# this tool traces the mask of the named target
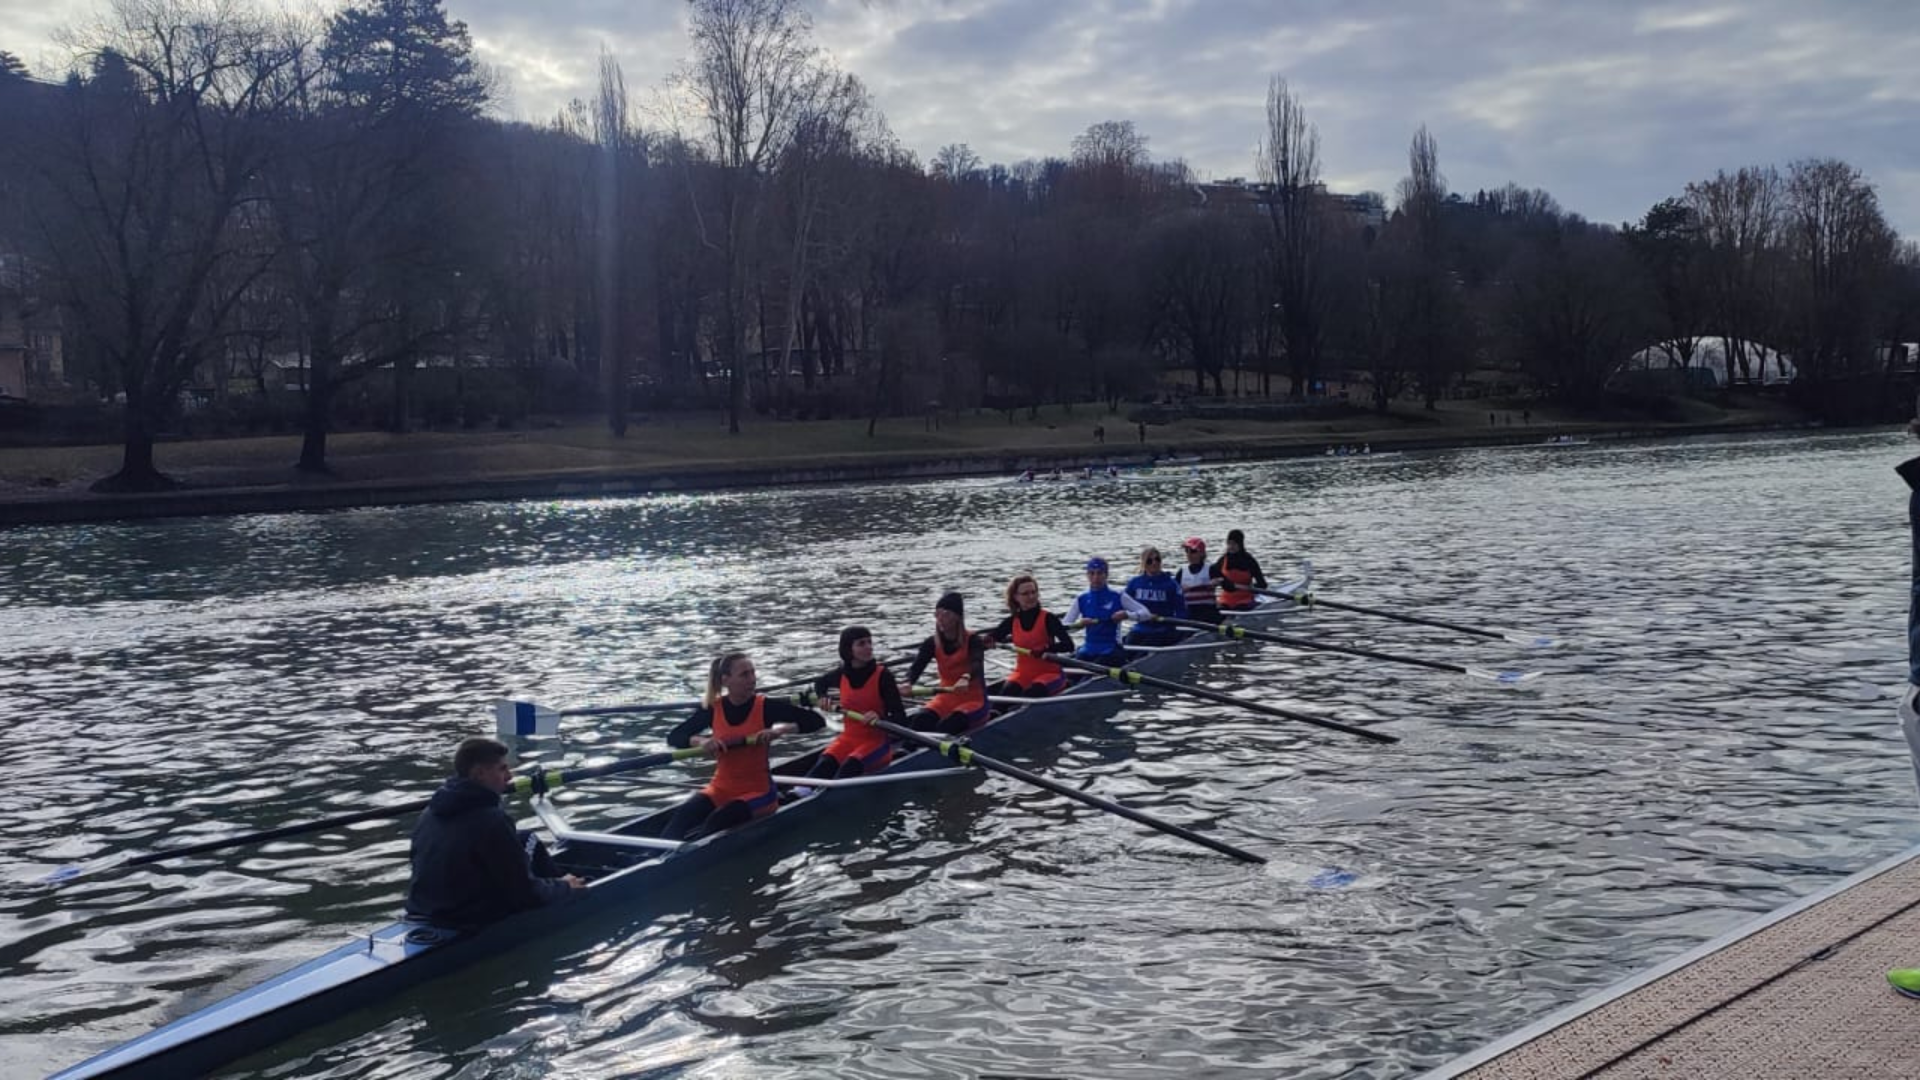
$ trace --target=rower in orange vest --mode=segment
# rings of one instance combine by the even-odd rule
[[[690,839],[727,829],[772,812],[778,805],[778,794],[772,779],[768,745],[784,734],[814,732],[825,728],[825,719],[814,711],[758,694],[754,664],[744,652],[731,652],[716,659],[711,666],[704,703],[670,732],[666,742],[676,748],[703,745],[719,762],[708,784],[678,808],[663,832],[664,839]],[[751,744],[726,747],[725,742],[752,738]]]
[[[982,724],[990,717],[984,659],[991,645],[985,635],[970,633],[965,626],[963,597],[957,592],[949,592],[941,596],[935,608],[935,632],[922,643],[907,673],[907,683],[914,683],[929,665],[933,663],[942,690],[909,717],[909,727],[956,736]]]
[[[1252,608],[1258,601],[1258,595],[1250,590],[1255,587],[1265,589],[1268,585],[1256,559],[1246,551],[1243,532],[1237,528],[1227,533],[1226,552],[1213,567],[1214,575],[1222,580],[1218,595],[1217,605],[1223,612],[1242,611]]]
[[[1021,574],[1011,580],[1005,593],[1010,615],[985,635],[995,643],[1008,642],[1029,651],[1019,655],[1013,671],[1005,681],[1005,692],[1011,696],[1046,697],[1065,689],[1066,680],[1059,664],[1029,654],[1052,652],[1071,654],[1074,649],[1073,641],[1061,619],[1040,607],[1038,583],[1031,575]]]
[[[885,666],[874,662],[872,636],[865,627],[849,626],[841,632],[839,643],[840,666],[815,681],[816,690],[824,694],[830,691],[838,694],[838,706],[846,718],[841,732],[819,755],[807,776],[845,779],[880,771],[892,760],[892,738],[865,718],[881,718],[900,724],[907,718],[897,683]]]

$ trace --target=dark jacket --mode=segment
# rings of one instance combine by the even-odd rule
[[[485,924],[515,912],[566,900],[574,890],[557,878],[535,877],[530,866],[529,852],[495,792],[473,780],[454,777],[435,793],[411,835],[412,878],[406,902],[407,914],[444,926],[469,927]]]

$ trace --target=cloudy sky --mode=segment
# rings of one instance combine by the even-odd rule
[[[1066,154],[1072,135],[1101,120],[1132,119],[1158,158],[1182,157],[1203,177],[1251,176],[1269,76],[1287,77],[1321,130],[1324,171],[1335,189],[1390,191],[1403,173],[1410,134],[1424,122],[1438,139],[1442,169],[1455,191],[1517,183],[1549,190],[1568,208],[1605,222],[1636,218],[1652,203],[1721,168],[1835,155],[1861,168],[1878,188],[1889,220],[1908,237],[1920,236],[1920,7],[1912,0],[1744,0],[1736,3],[1548,0],[810,0],[818,41],[838,63],[866,81],[901,141],[926,159],[943,143],[964,141],[989,162]],[[591,89],[603,41],[622,63],[630,89],[656,86],[687,53],[682,0],[447,0],[450,14],[467,22],[482,54],[511,80],[505,115],[539,121]],[[86,15],[100,0],[0,0],[0,47],[26,57],[41,74],[54,59],[53,28]]]

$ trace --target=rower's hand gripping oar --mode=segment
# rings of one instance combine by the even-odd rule
[[[901,740],[929,748],[962,765],[971,766],[1027,783],[1246,862],[1265,863],[1264,857],[1133,809],[1124,805],[977,753],[963,744],[920,732],[884,719],[850,712],[848,716],[870,724]]]
[[[1050,662],[1102,675],[1124,684],[1151,686],[1248,710],[1346,733],[1377,742],[1392,743],[1400,741],[1397,736],[1349,725],[1320,716],[1281,708],[1208,689],[1144,674],[1129,668],[1108,666],[1070,656],[1035,651],[1008,644],[1005,648]]]
[[[1273,643],[1293,648],[1330,652],[1413,666],[1490,680],[1505,685],[1517,685],[1539,677],[1540,672],[1496,671],[1330,643],[1326,643],[1248,629],[1233,623],[1214,624],[1202,621],[1158,615],[1153,621],[1199,630],[1208,631],[1233,638]]]
[[[1256,588],[1254,592],[1290,600],[1307,607],[1315,606],[1378,617],[1409,624],[1433,627],[1492,640],[1499,640],[1529,648],[1553,648],[1561,643],[1559,639],[1513,631],[1488,629],[1381,609],[1321,599],[1317,594],[1306,592],[1291,594]]]
[[[405,816],[425,810],[432,801],[430,797],[336,816],[165,849],[125,858],[107,858],[83,865],[59,867],[41,880],[48,883],[62,883],[103,870],[135,867],[240,846],[262,843],[297,835],[330,830],[364,822]],[[556,788],[596,778],[648,769],[709,754],[705,745],[677,749],[564,771],[548,771],[515,777],[506,794],[514,795],[542,794]],[[758,736],[726,741],[729,747],[751,744]]]

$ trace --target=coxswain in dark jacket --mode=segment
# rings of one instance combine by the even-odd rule
[[[466,774],[452,777],[432,796],[411,837],[412,876],[405,907],[407,915],[443,926],[466,928],[486,924],[513,913],[560,902],[578,894],[583,882],[571,876],[544,876],[536,870],[554,873],[545,852],[531,834],[523,839],[500,802],[512,774],[505,762],[506,746],[492,740],[474,739],[463,743],[455,762],[468,765]],[[478,744],[479,757],[496,747],[499,755],[478,764],[461,761],[471,744]]]

